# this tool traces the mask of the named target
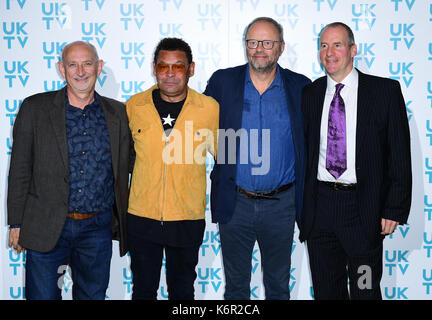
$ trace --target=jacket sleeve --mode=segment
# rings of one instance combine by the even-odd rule
[[[399,82],[392,80],[393,84],[390,94],[388,116],[388,128],[387,137],[388,153],[387,172],[388,186],[384,208],[383,217],[403,224],[407,222],[411,204],[412,190],[412,174],[411,163],[410,140],[410,134],[404,99],[401,90]]]
[[[33,167],[33,151],[34,137],[32,119],[31,106],[28,99],[24,99],[14,123],[13,132],[13,143],[10,164],[8,182],[8,194],[7,198],[8,220],[9,225],[21,224],[30,184],[32,179]]]

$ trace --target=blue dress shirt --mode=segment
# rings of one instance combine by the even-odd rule
[[[254,86],[250,77],[248,65],[245,78],[244,99],[242,118],[242,133],[240,137],[240,151],[237,155],[237,167],[236,182],[239,187],[251,191],[270,191],[295,180],[294,164],[295,158],[291,127],[284,84],[278,67],[275,79],[267,90],[261,96]]]
[[[91,212],[109,210],[114,203],[113,173],[112,168],[110,139],[103,110],[97,93],[95,91],[95,97],[94,102],[81,109],[70,105],[66,95],[66,126],[67,140],[69,155],[69,168],[70,172],[69,181],[70,188],[69,199],[69,212]]]

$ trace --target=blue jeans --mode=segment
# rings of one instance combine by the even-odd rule
[[[57,244],[51,251],[43,253],[27,249],[26,262],[26,299],[31,300],[61,300],[61,288],[63,276],[67,265],[69,265],[73,282],[72,293],[73,299],[82,300],[88,300],[93,299],[104,300],[109,281],[110,264],[112,254],[111,209],[88,219],[80,220],[67,219]]]
[[[225,300],[249,300],[251,292],[250,287],[252,260],[252,253],[256,240],[260,249],[263,278],[266,300],[288,300],[290,296],[289,283],[290,278],[291,258],[295,218],[295,185],[289,189],[274,196],[280,200],[258,199],[249,199],[245,195],[238,193],[234,212],[231,220],[226,224],[219,224],[223,263],[226,283],[224,296]]]

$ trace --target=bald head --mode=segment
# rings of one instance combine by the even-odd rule
[[[252,26],[260,22],[266,22],[273,25],[277,32],[279,39],[279,41],[284,42],[283,33],[283,28],[281,24],[280,24],[275,20],[269,17],[259,17],[250,22],[249,24],[246,28],[244,34],[244,40],[248,39],[247,38],[248,33]]]
[[[68,51],[72,48],[76,46],[81,46],[85,47],[91,52],[95,62],[96,62],[100,59],[99,58],[96,48],[91,44],[87,42],[83,41],[75,41],[68,44],[63,48],[61,60],[64,66]]]

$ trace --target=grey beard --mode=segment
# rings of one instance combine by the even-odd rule
[[[271,73],[274,69],[277,63],[277,61],[274,62],[269,64],[268,64],[264,66],[260,66],[256,67],[253,63],[249,63],[250,66],[255,72],[259,73],[268,74],[266,73]]]

